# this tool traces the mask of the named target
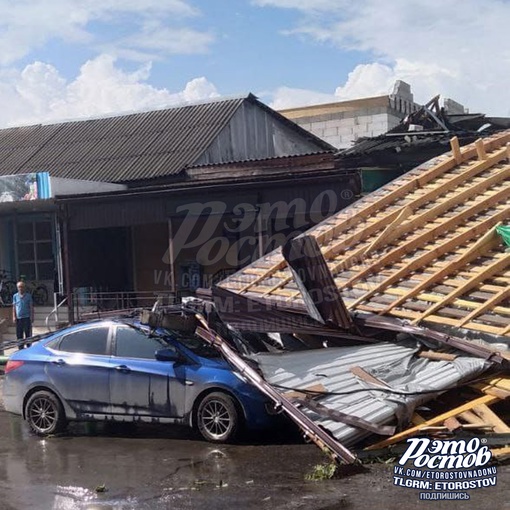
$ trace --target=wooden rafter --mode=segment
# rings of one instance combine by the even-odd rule
[[[382,240],[387,243],[392,241],[428,222],[432,218],[436,217],[447,210],[467,200],[475,194],[487,189],[491,186],[510,177],[510,166],[476,184],[456,193],[448,200],[440,202],[430,209],[406,221],[411,214],[412,209],[407,205],[386,216],[382,216],[370,226],[346,238],[342,238],[339,242],[325,250],[323,254],[326,259],[330,258],[341,245],[345,250],[350,246],[367,238],[384,225],[389,225],[374,242],[374,246],[366,247],[362,246],[354,250],[339,261],[335,263],[332,269],[333,274],[348,267],[350,263],[357,260],[361,257],[365,257],[380,244]],[[477,163],[469,167],[463,172],[455,176],[445,184],[453,189],[466,180],[471,178],[478,173],[506,158],[507,153],[506,148],[499,150],[488,159],[481,163]],[[414,202],[413,206],[417,208],[437,198],[444,193],[445,182],[440,185],[434,187]],[[292,274],[288,276],[270,288],[266,290],[265,295],[269,295],[275,290],[284,286],[292,280]],[[503,197],[507,196],[506,191],[503,190]],[[425,237],[429,235],[429,231],[424,233]],[[357,274],[360,279],[364,274]],[[346,286],[352,285],[349,281]]]
[[[319,224],[307,233],[316,239],[330,271],[348,309],[387,315],[417,322],[424,319],[428,323],[474,330],[485,333],[510,336],[510,307],[507,300],[510,293],[510,270],[499,239],[491,229],[498,223],[508,224],[510,220],[510,129],[462,148],[456,138],[451,139],[451,152],[430,161]],[[288,306],[303,307],[303,297],[293,275],[278,249],[219,285],[245,295],[277,301]]]
[[[510,166],[496,173],[496,174],[458,193],[453,194],[452,200],[438,205],[431,210],[427,211],[415,219],[411,224],[407,226],[407,230],[400,231],[400,233],[404,233],[417,226],[425,224],[431,219],[453,206],[463,202],[473,196],[486,190],[497,183],[503,182],[510,177]],[[351,286],[354,282],[375,271],[387,264],[391,259],[391,253],[379,259],[376,263],[360,272],[346,283],[346,286]],[[496,193],[496,200],[501,199],[508,198],[508,189],[503,189]],[[435,229],[423,233],[426,238],[431,238],[435,233]],[[467,213],[462,212],[457,215],[457,218],[468,218]],[[339,261],[333,269],[334,275],[337,268],[341,267],[343,261]],[[482,202],[485,205],[497,203],[489,197],[487,202]],[[448,219],[443,223],[456,225],[454,219]],[[506,157],[506,148],[505,151],[502,151],[497,155]],[[476,202],[473,209],[477,209]],[[399,248],[405,246],[400,244]]]
[[[423,254],[411,260],[385,280],[353,303],[348,307],[353,308],[382,290],[386,287],[406,277],[411,273],[424,267],[437,258],[441,257],[455,248],[468,242],[480,235],[482,235],[496,224],[507,216],[508,212],[503,209],[497,216],[493,216],[464,231],[463,233],[454,237],[447,238],[432,250],[427,251]],[[395,250],[396,251],[404,250],[406,248],[402,247]],[[346,286],[353,284],[347,281]]]
[[[510,297],[510,287],[506,287],[496,294],[491,298],[467,315],[465,318],[458,322],[459,327],[461,327],[468,323],[478,316],[485,312],[494,308],[496,304],[501,302],[509,297]]]
[[[371,446],[366,449],[368,450],[384,448],[420,433],[425,427],[441,424],[449,418],[457,416],[463,412],[471,410],[476,406],[491,404],[499,400],[497,397],[490,395],[484,395],[472,401],[467,403],[452,410],[437,416],[421,424],[414,426],[399,433],[385,440]]]
[[[456,272],[467,263],[476,258],[479,257],[482,249],[489,250],[498,245],[500,242],[496,232],[496,226],[502,223],[498,223],[485,235],[453,261],[438,271],[432,274],[418,285],[410,290],[381,312],[382,315],[389,312],[394,308],[400,305],[409,299],[417,295],[434,283],[441,281],[447,276]]]
[[[499,258],[476,274],[469,280],[465,284],[465,285],[456,289],[449,294],[440,302],[431,307],[419,317],[413,321],[413,324],[417,324],[428,316],[433,314],[438,310],[443,307],[457,297],[476,286],[486,279],[491,277],[496,273],[504,269],[510,265],[510,253],[504,254]]]

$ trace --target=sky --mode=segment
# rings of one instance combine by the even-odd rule
[[[510,0],[300,0],[0,0],[0,127],[47,123],[169,107],[178,104],[253,93],[266,103],[277,109],[388,94],[398,78],[410,83],[416,102],[424,103],[437,94],[454,99],[468,107],[470,111],[510,117],[510,96],[508,89],[510,66]]]

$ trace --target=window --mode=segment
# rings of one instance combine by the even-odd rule
[[[96,328],[89,328],[73,332],[65,336],[61,341],[58,350],[66,352],[100,355],[108,355],[107,346],[109,327],[98,327]]]
[[[136,329],[129,327],[121,326],[123,327],[117,327],[116,336],[116,356],[120,357],[150,359],[155,360],[155,352],[164,348],[172,348],[161,339],[155,337],[151,337]]]
[[[54,280],[54,261],[53,244],[52,225],[49,220],[20,220],[17,226],[19,274],[24,276],[27,280]]]

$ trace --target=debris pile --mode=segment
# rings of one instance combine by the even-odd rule
[[[359,458],[346,448],[378,451],[417,435],[452,436],[485,434],[496,457],[509,455],[508,400],[510,393],[510,254],[505,243],[510,219],[510,131],[505,131],[460,148],[457,139],[451,139],[451,151],[411,171],[224,280],[212,292],[217,313],[228,326],[213,331],[204,323],[199,331],[201,336],[217,347],[243,374],[285,410],[292,405],[290,414],[307,435],[336,459],[350,464]],[[253,370],[246,357],[257,364],[259,371]],[[324,430],[334,443],[324,441]]]

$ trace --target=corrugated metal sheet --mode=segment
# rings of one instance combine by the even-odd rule
[[[406,395],[377,391],[376,387],[361,380],[349,371],[353,367],[361,367],[389,384],[392,390],[399,392],[419,392],[435,390],[439,392],[452,387],[465,378],[472,378],[487,368],[487,363],[480,359],[460,356],[454,362],[434,361],[414,357],[418,349],[415,341],[407,341],[399,344],[379,343],[374,345],[332,348],[277,354],[258,354],[256,358],[262,369],[265,379],[272,385],[295,389],[305,389],[321,383],[329,393],[345,393],[320,398],[318,402],[326,407],[349,415],[358,417],[377,425],[397,424],[397,416],[410,416],[410,411],[418,405],[437,397],[437,393]],[[322,417],[310,410],[304,411],[316,422],[327,429],[345,446],[353,445],[370,434],[370,432]]]
[[[279,115],[249,95],[244,98],[230,99],[116,117],[73,122],[44,126],[32,126],[0,130],[0,175],[5,175],[44,170],[57,177],[115,182],[137,181],[177,174],[187,166],[195,164],[227,127],[239,109],[243,110],[243,125],[235,129],[243,131],[232,138],[221,142],[233,144],[239,137],[243,138],[258,122],[261,115],[271,119],[272,124],[279,125],[279,130],[287,129],[294,145],[292,152],[286,153],[275,152],[249,138],[248,146],[240,151],[238,146],[232,153],[243,159],[330,150],[330,146]],[[222,163],[233,160],[228,151],[215,151],[211,163]],[[246,118],[243,106],[249,103],[250,116]]]
[[[107,181],[113,182],[145,179],[178,173],[187,165],[193,163],[228,122],[233,114],[246,98],[240,98],[137,114],[44,126],[32,126],[0,130],[0,174],[6,175],[43,169],[58,177]]]

